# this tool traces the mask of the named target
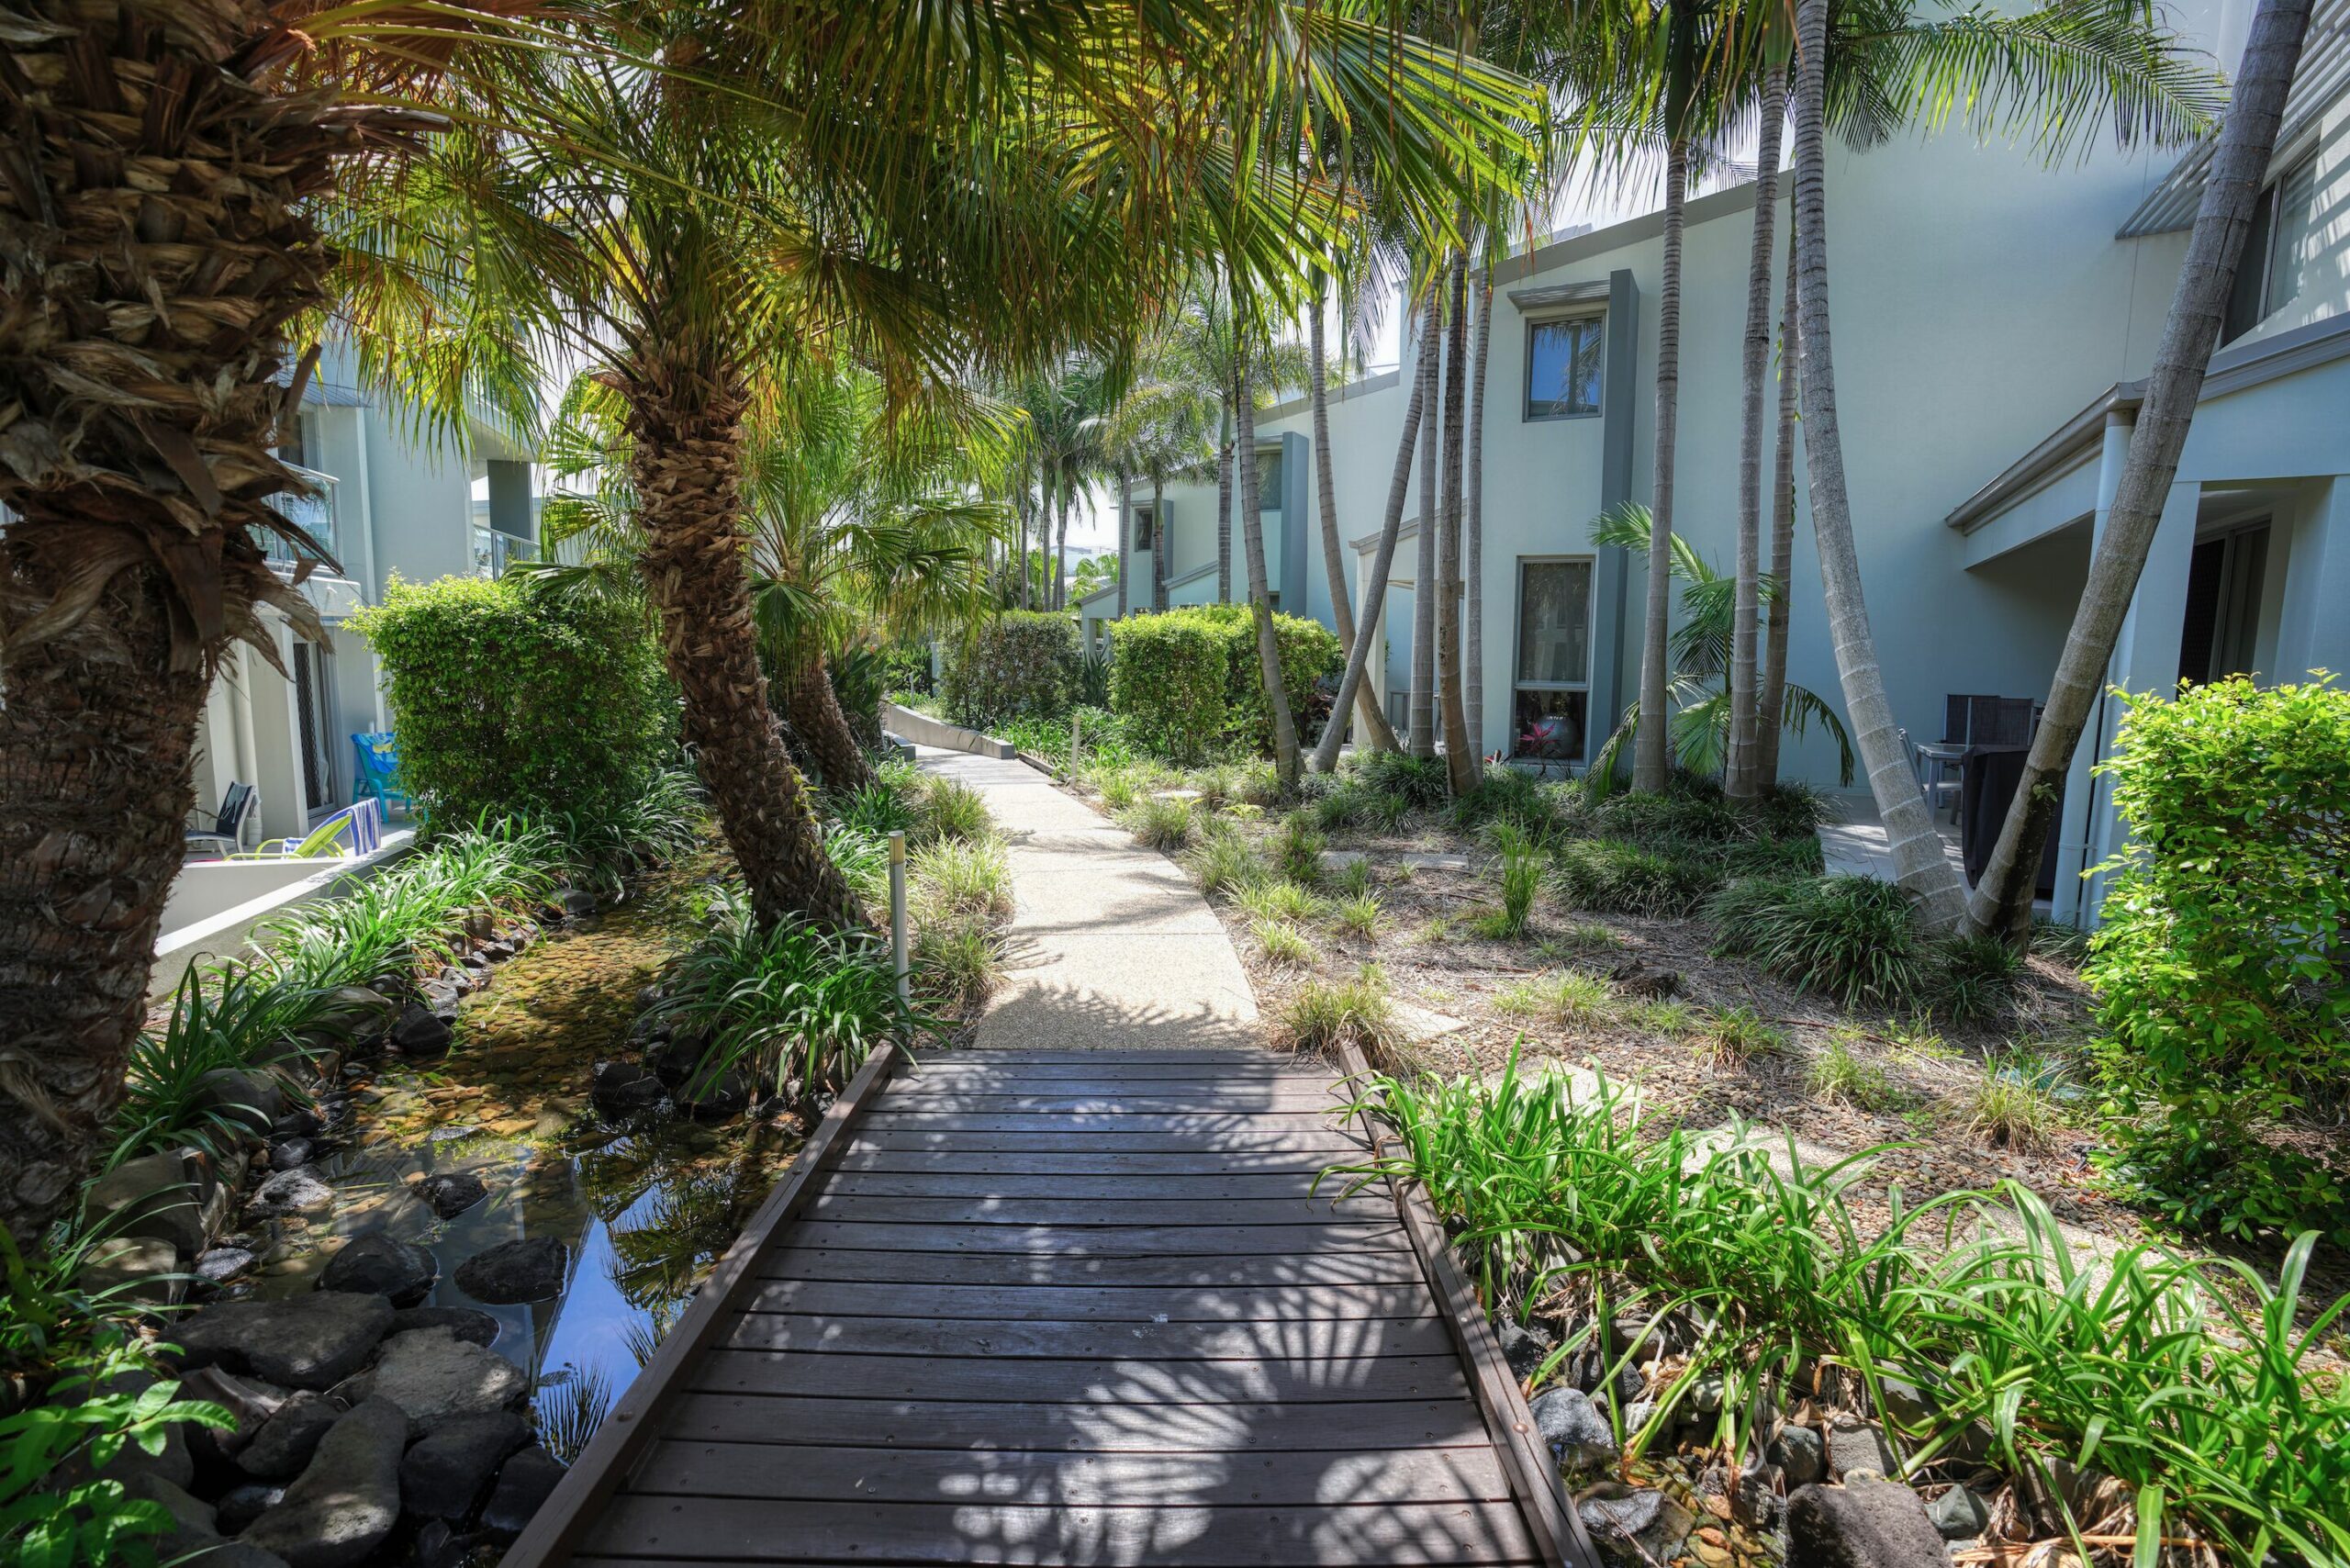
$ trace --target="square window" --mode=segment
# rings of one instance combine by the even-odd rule
[[[1605,317],[1595,316],[1528,324],[1526,420],[1595,415],[1600,411],[1601,363]]]

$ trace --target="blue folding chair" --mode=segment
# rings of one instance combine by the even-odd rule
[[[386,816],[395,801],[411,815],[416,813],[416,801],[402,787],[398,774],[399,759],[393,732],[352,734],[352,738],[356,755],[352,801],[373,799]]]

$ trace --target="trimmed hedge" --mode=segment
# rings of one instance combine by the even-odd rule
[[[679,709],[653,637],[637,613],[616,604],[536,591],[520,577],[453,577],[422,585],[392,580],[380,605],[359,609],[348,622],[374,648],[383,666],[405,784],[445,823],[470,822],[482,813],[565,813],[597,819],[616,813],[641,795],[656,763],[674,747]]]
[[[1237,745],[1262,755],[1271,746],[1271,711],[1265,697],[1253,615],[1247,605],[1207,605],[1134,616],[1111,625],[1114,651],[1110,696],[1111,710],[1128,721],[1135,736],[1160,755],[1180,762],[1200,761]],[[1278,613],[1273,617],[1284,686],[1303,740],[1309,740],[1316,682],[1338,670],[1344,655],[1337,637],[1316,621]]]
[[[978,729],[1019,719],[1057,717],[1066,712],[1073,701],[1079,678],[1080,650],[1075,619],[1060,612],[1003,611],[976,633],[967,646],[950,652],[940,686],[946,717],[957,724]]]

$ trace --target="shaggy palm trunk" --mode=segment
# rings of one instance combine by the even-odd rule
[[[1342,646],[1351,648],[1356,639],[1356,624],[1344,569],[1344,558],[1335,496],[1326,398],[1326,354],[1324,292],[1318,286],[1312,310],[1309,341],[1309,394],[1315,461],[1320,536],[1332,607],[1334,626]],[[1375,697],[1359,687],[1353,708],[1366,742],[1384,749],[1395,749],[1396,740]],[[1329,723],[1343,733],[1347,708],[1334,705]]]
[[[1773,494],[1771,567],[1775,591],[1768,609],[1768,634],[1758,698],[1755,773],[1759,790],[1776,785],[1784,725],[1796,505],[1794,471],[1796,434],[1798,310],[1794,230],[1791,224],[1781,319],[1779,398]]]
[[[248,77],[275,63],[255,42],[274,29],[262,6],[231,0],[95,6],[17,0],[0,34],[0,112],[8,148],[0,195],[0,502],[14,510],[0,536],[0,1223],[28,1254],[91,1169],[141,1020],[162,912],[183,856],[195,740],[209,678],[238,637],[276,660],[255,603],[274,602],[308,636],[322,636],[308,606],[267,566],[251,530],[286,527],[264,499],[294,483],[270,449],[299,395],[279,385],[287,321],[320,304],[327,257],[303,208],[363,139],[388,150],[404,133],[397,115],[280,94]]]
[[[2026,941],[2040,853],[2076,745],[2108,672],[2115,644],[2153,543],[2218,336],[2310,20],[2311,0],[2262,0],[2255,17],[2117,488],[2021,778],[1965,916],[1970,930]]]
[[[1479,783],[1478,747],[1467,729],[1460,665],[1460,532],[1463,511],[1461,491],[1464,386],[1467,361],[1466,253],[1456,255],[1450,265],[1447,359],[1450,368],[1445,383],[1442,413],[1442,503],[1439,522],[1436,652],[1449,782],[1456,799],[1473,793]]]
[[[1264,545],[1250,385],[1245,369],[1238,379],[1236,403],[1239,497],[1250,600],[1267,703],[1270,715],[1277,777],[1283,797],[1293,796],[1299,785],[1301,764],[1299,739],[1281,670],[1277,633],[1273,622]]]
[[[1387,587],[1400,537],[1402,517],[1408,498],[1410,468],[1429,388],[1426,363],[1417,367],[1405,410],[1379,543],[1370,566],[1363,601],[1368,610],[1350,647],[1333,711],[1341,711],[1361,692],[1369,660],[1381,640],[1380,630]],[[1326,773],[1336,768],[1341,740],[1336,725],[1326,730],[1311,764],[1315,771]],[[1432,319],[1426,325],[1432,331]]]
[[[1130,480],[1125,463],[1119,463],[1114,473],[1117,498],[1117,547],[1116,618],[1124,619],[1128,609],[1129,562],[1132,516],[1128,492]]]
[[[1151,607],[1155,612],[1167,610],[1168,556],[1171,538],[1163,521],[1163,482],[1154,476],[1152,510],[1153,528],[1151,538],[1152,578]]]
[[[1825,227],[1823,72],[1802,72],[1797,99],[1795,217],[1800,312],[1800,396],[1814,528],[1832,639],[1852,729],[1887,835],[1898,882],[1917,902],[1921,924],[1931,934],[1950,930],[1964,913],[1964,890],[1929,817],[1893,716],[1866,612],[1841,454],[1830,337]],[[1830,0],[1799,0],[1797,17],[1803,58],[1823,60]]]
[[[873,783],[875,775],[839,701],[823,655],[818,652],[798,662],[788,682],[786,712],[805,759],[813,765],[824,790],[851,792]]]
[[[640,567],[658,612],[665,663],[683,696],[683,732],[762,923],[772,924],[800,917],[840,930],[864,924],[855,898],[824,851],[805,786],[784,747],[759,666],[740,521],[739,434],[746,391],[738,372],[710,369],[726,363],[722,353],[694,355],[690,332],[648,330],[621,375],[633,451],[631,464],[645,539]]]
[[[1440,510],[1439,441],[1442,364],[1441,359],[1439,288],[1432,280],[1427,330],[1420,346],[1421,363],[1434,407],[1426,409],[1421,426],[1421,504],[1416,533],[1406,749],[1416,757],[1433,757],[1436,752],[1435,662],[1438,513]]]
[[[1483,639],[1483,620],[1482,511],[1483,407],[1491,326],[1492,287],[1489,272],[1480,285],[1476,330],[1472,358],[1466,453],[1466,475],[1462,546],[1466,584],[1465,705],[1467,732],[1472,751],[1482,757],[1484,734]]]
[[[1774,66],[1766,78],[1762,96],[1758,166],[1743,353],[1739,503],[1730,670],[1730,729],[1725,772],[1727,792],[1732,799],[1751,799],[1759,793],[1757,761],[1758,687],[1757,646],[1760,601],[1762,483],[1765,424],[1764,386],[1770,362],[1776,185],[1785,108],[1785,72]]]
[[[1633,789],[1645,791],[1662,790],[1668,781],[1671,761],[1668,716],[1671,549],[1677,437],[1678,358],[1682,286],[1682,256],[1689,151],[1687,140],[1676,135],[1667,148],[1655,401],[1654,472],[1639,690],[1640,718],[1636,734]]]
[[[1232,602],[1233,490],[1234,478],[1233,393],[1228,386],[1223,393],[1225,409],[1220,420],[1221,435],[1218,456],[1217,545],[1217,603]]]
[[[1067,609],[1067,583],[1066,553],[1069,519],[1073,500],[1074,477],[1064,473],[1057,483],[1058,515],[1051,558],[1052,609],[1058,610]]]
[[[1020,480],[1021,490],[1015,510],[1017,551],[1016,555],[1017,586],[1016,603],[1024,610],[1030,609],[1029,584],[1030,576],[1029,553],[1029,526],[1032,498],[1028,487],[1026,469],[1024,462]]]

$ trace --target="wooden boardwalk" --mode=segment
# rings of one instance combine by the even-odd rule
[[[1348,1198],[1316,1174],[1365,1155],[1360,1127],[1337,1120],[1333,1072],[1255,1052],[979,1050],[909,1063],[888,1050],[871,1059],[505,1562],[506,1568],[676,1562],[1069,1564],[1594,1563],[1518,1393],[1423,1203],[1382,1182]]]

